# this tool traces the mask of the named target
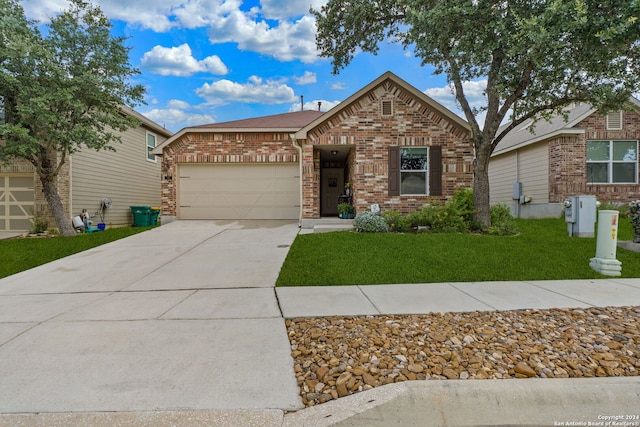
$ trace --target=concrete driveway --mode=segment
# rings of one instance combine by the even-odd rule
[[[274,284],[288,248],[298,232],[297,223],[277,221],[243,222],[184,221],[173,223],[2,279],[0,285],[0,413],[127,411],[271,408],[293,410],[301,408],[287,337],[274,289]]]

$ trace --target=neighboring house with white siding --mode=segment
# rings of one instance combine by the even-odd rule
[[[112,208],[105,210],[104,221],[108,226],[130,225],[132,221],[130,206],[142,205],[160,206],[160,161],[150,151],[171,136],[171,132],[133,110],[123,106],[125,112],[137,118],[140,122],[139,126],[120,133],[122,144],[113,144],[116,151],[102,150],[98,151],[86,148],[70,156],[59,174],[57,185],[60,196],[70,218],[81,213],[85,208],[91,215],[99,211],[102,199],[109,198],[112,202]],[[31,164],[22,159],[8,165],[0,165],[0,231],[25,231],[32,228],[34,217],[44,219],[51,227],[55,227],[55,220],[51,217],[47,203],[42,192],[40,181]],[[94,219],[94,223],[99,222],[99,216]]]
[[[504,203],[510,206],[516,215],[523,218],[557,217],[561,215],[563,208],[562,204],[569,195],[594,195],[602,202],[627,202],[640,199],[640,187],[638,157],[638,141],[640,137],[640,102],[632,97],[629,110],[613,111],[604,116],[587,104],[574,105],[567,110],[567,121],[560,115],[552,118],[549,122],[541,120],[532,127],[532,121],[528,120],[507,134],[498,145],[491,158],[489,170],[491,204]],[[517,182],[521,188],[521,199],[515,200]]]

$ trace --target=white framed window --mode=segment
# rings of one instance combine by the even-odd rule
[[[621,130],[622,128],[622,116],[623,112],[621,111],[616,111],[612,112],[609,112],[607,115],[606,126],[607,130]]]
[[[594,184],[603,184],[624,183],[635,184],[638,180],[638,140],[592,140],[587,142],[587,183]]]
[[[400,147],[400,195],[428,195],[428,147]]]
[[[147,156],[147,160],[150,161],[156,162],[157,160],[155,155],[150,152],[156,147],[156,135],[148,132],[147,131],[146,136]]]

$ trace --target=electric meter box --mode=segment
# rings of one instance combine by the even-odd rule
[[[595,225],[597,213],[597,201],[595,196],[591,195],[581,195],[579,196],[568,196],[564,203],[565,211],[565,220],[567,223],[568,232],[569,236],[580,237],[595,237]]]

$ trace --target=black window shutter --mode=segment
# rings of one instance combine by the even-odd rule
[[[400,151],[398,146],[392,146],[388,148],[388,196],[400,196]]]
[[[442,158],[442,146],[431,146],[429,150],[429,195],[434,196],[438,196],[442,195],[442,175],[443,171]]]

